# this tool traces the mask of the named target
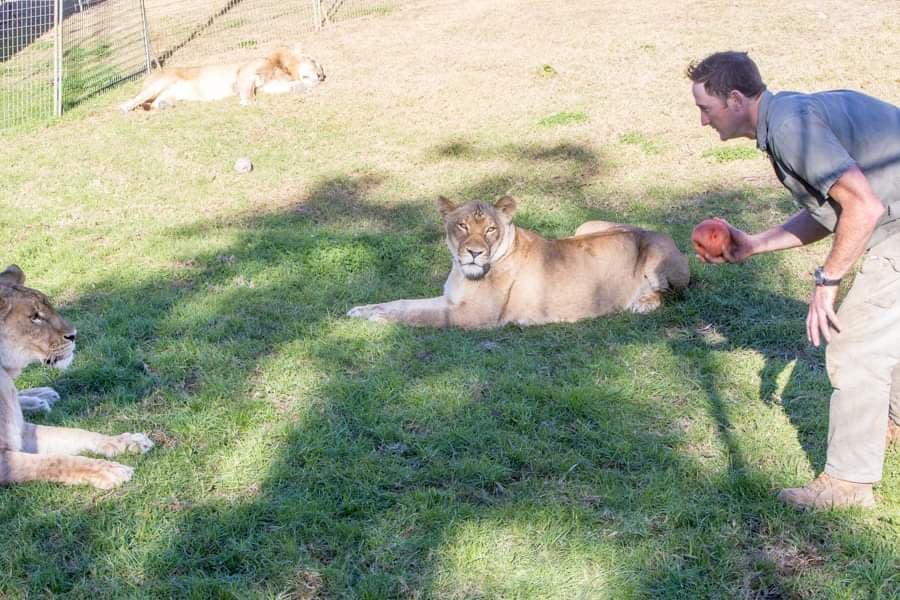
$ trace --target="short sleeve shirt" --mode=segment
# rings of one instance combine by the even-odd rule
[[[847,90],[838,90],[811,94],[791,92],[764,93],[760,103],[757,128],[757,146],[768,154],[779,179],[797,201],[818,223],[833,232],[840,217],[840,207],[828,194],[838,177],[855,165],[865,174],[874,192],[886,206],[900,202],[900,108],[861,93]],[[873,234],[869,247],[900,230],[900,219],[879,226]]]

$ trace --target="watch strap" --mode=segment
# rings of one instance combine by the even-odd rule
[[[818,286],[836,286],[840,284],[842,278],[831,279],[825,277],[824,271],[824,267],[821,266],[816,268],[814,273],[815,279],[815,284]]]

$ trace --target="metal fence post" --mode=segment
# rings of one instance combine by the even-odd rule
[[[63,109],[63,81],[64,75],[63,54],[63,37],[62,33],[63,11],[63,6],[64,0],[54,0],[54,109],[54,115],[58,117],[62,115]]]
[[[322,27],[324,21],[322,13],[321,0],[313,0],[313,12],[315,23],[315,29],[319,31]]]
[[[145,0],[139,0],[139,4],[142,23],[142,30],[144,46],[146,69],[147,74],[149,74],[151,70],[151,51],[150,44],[149,29],[145,5]]]

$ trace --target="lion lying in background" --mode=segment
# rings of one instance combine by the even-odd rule
[[[110,436],[79,429],[33,425],[24,421],[20,402],[34,408],[30,403],[41,397],[59,398],[51,388],[36,388],[17,395],[14,380],[27,365],[38,362],[64,370],[74,357],[76,330],[57,313],[42,293],[24,286],[24,273],[13,264],[0,274],[0,484],[34,481],[51,481],[73,484],[87,483],[102,489],[111,488],[129,480],[134,472],[132,468],[118,463],[73,455],[86,451],[110,457],[126,452],[143,453],[152,448],[153,442],[143,433],[126,433]]]
[[[325,79],[324,70],[317,62],[301,53],[299,45],[288,48],[279,48],[264,58],[259,58],[244,62],[205,66],[162,69],[151,74],[146,80],[140,93],[120,106],[121,110],[126,113],[140,106],[146,110],[166,108],[180,101],[211,101],[223,99],[237,94],[240,98],[240,104],[245,105],[255,100],[257,91],[273,94],[279,94],[310,89]]]
[[[507,195],[492,205],[476,201],[457,206],[441,196],[437,201],[446,229],[446,240],[453,257],[452,269],[445,284],[443,296],[426,299],[409,299],[354,307],[347,316],[435,327],[491,328],[510,323],[525,325],[575,321],[622,310],[644,313],[660,307],[663,293],[684,288],[689,282],[688,260],[668,236],[635,227],[600,221],[589,221],[580,226],[572,237],[551,241],[511,223],[517,202]]]

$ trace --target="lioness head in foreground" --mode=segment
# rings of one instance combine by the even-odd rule
[[[57,313],[43,293],[24,286],[25,276],[21,269],[13,264],[0,274],[0,366],[15,375],[30,363],[38,362],[62,369],[67,368],[74,358],[76,330],[71,324]]]
[[[511,223],[516,210],[516,200],[509,196],[504,196],[492,205],[481,201],[473,201],[457,206],[441,195],[436,202],[444,221],[446,232],[446,241],[454,261],[468,280],[481,280],[489,271],[493,262],[503,257],[508,250],[514,234],[514,229]]]

